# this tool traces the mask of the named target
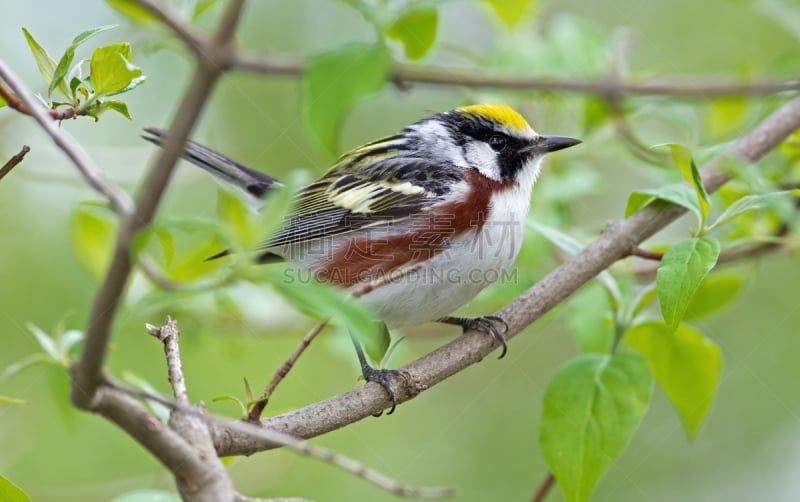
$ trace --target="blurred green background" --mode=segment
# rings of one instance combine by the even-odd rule
[[[626,452],[600,482],[593,501],[750,500],[800,500],[800,397],[797,393],[800,309],[800,268],[796,256],[780,254],[738,266],[751,279],[732,307],[698,325],[722,347],[724,361],[719,393],[702,432],[690,443],[664,394],[657,390],[643,423]],[[540,3],[534,15],[510,33],[484,5],[466,1],[442,2],[438,43],[424,63],[461,66],[482,65],[493,71],[579,78],[602,78],[609,48],[628,39],[631,79],[700,80],[783,79],[799,75],[800,7],[790,0],[569,1]],[[489,358],[399,408],[393,416],[364,421],[314,440],[410,484],[458,486],[458,501],[529,500],[548,470],[536,444],[543,389],[556,369],[577,352],[560,309],[552,313],[514,339],[504,360]],[[0,161],[29,144],[33,151],[0,185],[0,369],[39,350],[26,325],[31,322],[45,330],[83,329],[97,284],[75,254],[71,229],[76,204],[97,198],[30,119],[0,108]],[[534,193],[533,212],[586,236],[596,235],[608,221],[622,217],[629,190],[662,184],[661,175],[637,159],[619,141],[608,123],[588,128],[586,96],[556,93],[506,93],[414,85],[407,93],[391,87],[359,104],[343,124],[340,146],[343,150],[395,131],[429,113],[476,101],[505,101],[521,110],[539,132],[584,137],[584,145],[554,157]],[[314,321],[290,312],[276,295],[245,284],[230,289],[222,300],[214,295],[176,300],[166,308],[139,308],[148,287],[140,276],[129,287],[129,302],[118,317],[109,364],[111,375],[134,374],[167,391],[162,349],[144,332],[144,322],[159,324],[167,312],[179,317],[189,394],[215,412],[236,416],[239,410],[230,403],[211,403],[215,395],[243,395],[243,376],[260,389]],[[69,409],[67,377],[59,367],[37,366],[0,383],[0,395],[28,399],[28,406],[0,405],[0,472],[23,488],[36,500],[106,500],[138,488],[174,489],[171,478],[149,454],[107,421]],[[126,22],[102,1],[5,2],[0,19],[0,55],[36,91],[46,90],[20,30],[26,26],[56,58],[77,32],[99,25],[121,23],[88,45],[131,41],[135,60],[149,80],[126,96],[134,120],[104,115],[99,124],[87,119],[63,123],[115,183],[134,193],[154,150],[138,137],[142,126],[167,126],[191,74],[191,62],[174,41],[154,41],[151,33]],[[194,138],[281,179],[298,168],[319,175],[335,157],[318,147],[304,130],[298,79],[240,74],[224,76],[199,122]],[[254,51],[303,57],[353,41],[371,41],[374,33],[354,9],[334,0],[263,1],[249,2],[237,40]],[[749,99],[737,113],[711,99],[638,98],[628,102],[631,126],[645,145],[678,141],[700,149],[732,140],[787,97]],[[394,499],[367,483],[326,464],[283,450],[235,460],[229,467],[239,492],[252,496],[298,496],[321,501]],[[273,397],[266,413],[276,413],[311,403],[359,385],[356,361],[346,335],[331,328],[315,342]],[[161,215],[215,217],[218,186],[204,173],[183,165],[165,199]],[[470,312],[490,312],[558,264],[546,244],[532,237],[521,257],[517,284],[496,285],[468,308]],[[455,329],[427,325],[409,330],[392,361],[397,366],[436,348],[458,334]],[[654,241],[687,235],[690,220],[683,220]],[[228,298],[239,306],[210,315]],[[216,9],[202,21],[211,27]],[[548,500],[562,500],[555,489]]]

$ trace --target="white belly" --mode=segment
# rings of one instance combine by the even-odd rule
[[[408,274],[393,282],[380,286],[362,297],[362,301],[372,308],[380,319],[390,327],[413,326],[449,315],[466,304],[486,287],[502,278],[515,260],[522,244],[524,227],[528,209],[528,197],[515,197],[509,192],[509,201],[523,201],[513,205],[501,200],[493,207],[485,224],[480,233],[469,233],[459,238],[445,251],[435,256],[418,268],[411,269]],[[501,212],[497,207],[505,208]]]

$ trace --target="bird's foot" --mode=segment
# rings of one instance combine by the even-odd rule
[[[386,415],[391,415],[395,410],[398,403],[398,391],[395,383],[398,378],[403,379],[408,386],[411,386],[411,376],[406,372],[401,370],[385,369],[377,369],[363,363],[362,368],[362,375],[367,382],[375,382],[381,385],[386,391],[392,404],[391,408]],[[373,416],[379,417],[383,412],[379,412]]]
[[[471,330],[477,330],[488,334],[502,347],[499,359],[501,359],[507,354],[507,342],[505,334],[508,332],[508,325],[505,320],[498,316],[488,315],[490,316],[484,316],[472,318],[468,317],[457,317],[449,316],[437,320],[437,322],[461,326],[464,332]]]

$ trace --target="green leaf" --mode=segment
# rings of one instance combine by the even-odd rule
[[[203,14],[218,3],[218,0],[197,0],[192,16],[192,19],[195,20],[199,19]]]
[[[581,352],[588,353],[608,353],[614,336],[614,313],[606,293],[595,281],[588,284],[583,288],[569,301],[564,319],[578,345]]]
[[[46,364],[58,364],[58,360],[56,360],[44,353],[35,353],[13,363],[0,373],[0,381],[4,380],[28,368],[39,365]]]
[[[128,91],[145,81],[141,70],[131,63],[132,55],[130,44],[126,43],[117,43],[95,49],[90,60],[91,80],[97,97],[102,96],[108,96]]]
[[[52,337],[37,326],[31,323],[27,323],[27,328],[34,336],[40,346],[47,355],[55,361],[59,361],[61,358],[61,352],[53,337]]]
[[[688,209],[696,215],[698,220],[698,225],[702,224],[703,218],[701,208],[694,190],[685,185],[680,185],[672,184],[653,189],[644,189],[635,191],[630,194],[626,208],[625,216],[629,217],[654,199],[664,200]]]
[[[744,98],[740,96],[728,97],[718,98],[712,101],[709,106],[708,112],[705,118],[706,128],[709,134],[713,138],[722,138],[736,132],[742,124],[748,110],[748,101]]]
[[[705,317],[712,313],[717,311],[732,301],[741,289],[743,285],[744,281],[743,277],[736,273],[715,273],[706,277],[699,286],[695,294],[684,315],[684,319],[693,319]]]
[[[655,378],[673,404],[681,419],[690,439],[695,437],[702,423],[709,411],[716,391],[721,369],[721,352],[717,344],[689,326],[681,324],[674,331],[660,322],[648,322],[630,328],[625,335],[625,339],[629,345],[643,354],[651,365]]]
[[[538,0],[485,0],[506,25],[511,28],[515,27],[526,15],[530,15],[534,13],[538,5]]]
[[[252,219],[248,206],[238,197],[221,188],[218,192],[216,213],[219,219],[228,225],[233,231],[236,240],[235,247],[242,251],[246,250],[257,244],[259,239],[263,239],[265,234],[261,234],[255,235]]]
[[[53,81],[53,78],[57,65],[55,61],[30,33],[26,28],[22,28],[24,35],[36,61],[39,70],[42,75],[49,84]],[[66,84],[63,88],[59,85],[60,90],[66,94]]]
[[[554,245],[571,256],[577,254],[582,250],[584,246],[574,238],[553,227],[534,221],[528,221],[528,227],[539,233]],[[621,300],[621,294],[618,283],[608,271],[602,271],[597,277],[606,290],[614,304],[612,308],[616,309],[619,305]]]
[[[123,380],[135,388],[149,394],[163,397],[161,393],[144,378],[129,371],[123,371],[122,376]],[[164,424],[168,423],[171,415],[171,410],[166,406],[154,400],[148,399],[144,401],[145,406]]]
[[[792,190],[750,195],[742,197],[731,204],[708,229],[709,231],[726,223],[747,212],[764,209],[769,209],[791,198],[800,196],[800,189]]]
[[[421,59],[432,47],[436,38],[438,22],[438,11],[435,7],[417,6],[407,10],[389,26],[386,33],[390,37],[401,42],[404,46],[406,57],[411,60]]]
[[[96,119],[98,117],[105,112],[110,110],[115,111],[127,118],[127,119],[132,120],[132,118],[128,110],[127,104],[123,102],[114,100],[102,100],[97,107],[92,109],[90,115]]]
[[[644,358],[639,353],[624,353],[615,355],[583,354],[569,361],[558,370],[545,391],[539,440],[543,454],[562,490],[567,502],[582,502],[588,500],[598,480],[624,450],[638,426],[648,406],[652,390],[651,372]]]
[[[71,44],[65,51],[58,63],[56,68],[48,90],[48,99],[50,99],[57,86],[64,96],[71,96],[67,91],[67,83],[65,79],[74,58],[74,53],[78,46],[93,36],[99,33],[116,27],[118,25],[107,25],[87,30],[81,33],[74,38]]]
[[[389,353],[389,349],[391,345],[391,338],[390,331],[384,322],[378,322],[377,334],[376,332],[370,342],[364,346],[367,353],[374,361],[382,363],[388,361],[390,355]]]
[[[212,402],[221,402],[225,401],[232,402],[238,405],[240,410],[241,416],[244,417],[248,415],[248,407],[245,402],[243,402],[235,396],[229,395],[220,395],[212,398]]]
[[[391,60],[384,46],[361,43],[353,43],[316,56],[311,59],[302,80],[303,85],[304,117],[308,128],[327,150],[334,152],[337,148],[336,143],[339,129],[346,113],[364,97],[377,93],[384,86],[389,73]]]
[[[608,120],[609,114],[609,108],[606,100],[590,96],[583,100],[583,136],[587,136],[596,130]]]
[[[631,304],[630,317],[625,321],[631,322],[657,298],[657,289],[655,283],[649,283],[640,290]]]
[[[113,498],[110,502],[181,502],[181,498],[176,494],[171,492],[158,490],[138,490],[126,493]]]
[[[20,406],[24,406],[28,404],[28,401],[26,400],[4,396],[0,395],[0,404],[7,404]],[[2,495],[2,489],[0,489],[0,495]],[[6,499],[1,499],[4,500]]]
[[[207,259],[230,247],[231,237],[220,222],[196,218],[161,218],[151,226],[142,230],[134,236],[133,245],[134,255],[145,253],[152,257],[154,252],[160,249],[164,256],[164,265],[162,273],[168,278],[179,283],[189,283],[208,276],[228,262],[220,261]],[[159,247],[154,249],[150,244],[157,241]],[[174,291],[166,296],[174,296]],[[163,263],[158,258],[156,263]]]
[[[5,99],[1,96],[0,97],[0,107],[8,106],[7,105],[7,103]]]
[[[85,339],[85,333],[80,330],[71,329],[63,333],[59,338],[59,345],[62,355],[69,356],[71,351],[75,347]]]
[[[720,250],[720,244],[716,239],[708,237],[688,239],[675,244],[665,253],[657,272],[656,283],[663,317],[669,329],[675,329],[683,319],[688,308],[700,284],[716,263]]]
[[[0,500],[7,502],[31,502],[30,498],[23,490],[6,478],[0,475]]]
[[[706,191],[696,165],[688,148],[679,144],[671,143],[669,144],[661,145],[669,148],[674,162],[681,172],[685,181],[694,189],[700,206],[702,218],[700,231],[704,231],[704,223],[711,210],[711,204],[710,199]]]
[[[128,19],[138,24],[149,24],[160,21],[159,20],[158,16],[149,11],[134,0],[105,0],[108,5]]]
[[[253,394],[252,389],[247,378],[243,378],[245,394],[246,401],[248,402],[252,402],[253,400]]]
[[[71,229],[73,249],[82,265],[89,271],[93,278],[98,279],[102,277],[106,270],[113,250],[114,240],[117,225],[117,221],[112,211],[102,204],[96,203],[82,203],[78,207],[72,219]]]
[[[279,267],[259,267],[253,271],[258,274],[297,309],[316,318],[328,318],[344,327],[360,341],[368,355],[377,363],[381,361],[388,347],[386,340],[387,334],[382,324],[375,321],[377,317],[362,303],[347,296],[342,290],[314,280],[314,276],[306,270],[290,266],[283,269]]]

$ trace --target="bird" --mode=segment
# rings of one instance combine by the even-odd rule
[[[316,279],[359,294],[358,301],[365,303],[388,328],[413,326],[432,321],[458,325],[465,331],[476,329],[489,334],[502,349],[500,357],[505,356],[507,323],[497,316],[457,317],[451,315],[511,268],[520,250],[533,188],[545,155],[581,143],[577,138],[538,134],[518,112],[505,104],[476,104],[436,113],[405,127],[400,131],[345,152],[328,171],[296,194],[293,207],[276,232],[266,237],[254,260],[261,264],[284,260],[312,273]],[[260,200],[282,183],[263,172],[248,167],[195,142],[187,141],[182,155],[187,160]],[[398,371],[370,367],[359,343],[351,333],[365,380],[378,382],[386,389],[394,411],[397,401],[393,379]],[[144,138],[160,146],[167,139],[167,131],[146,127]]]

